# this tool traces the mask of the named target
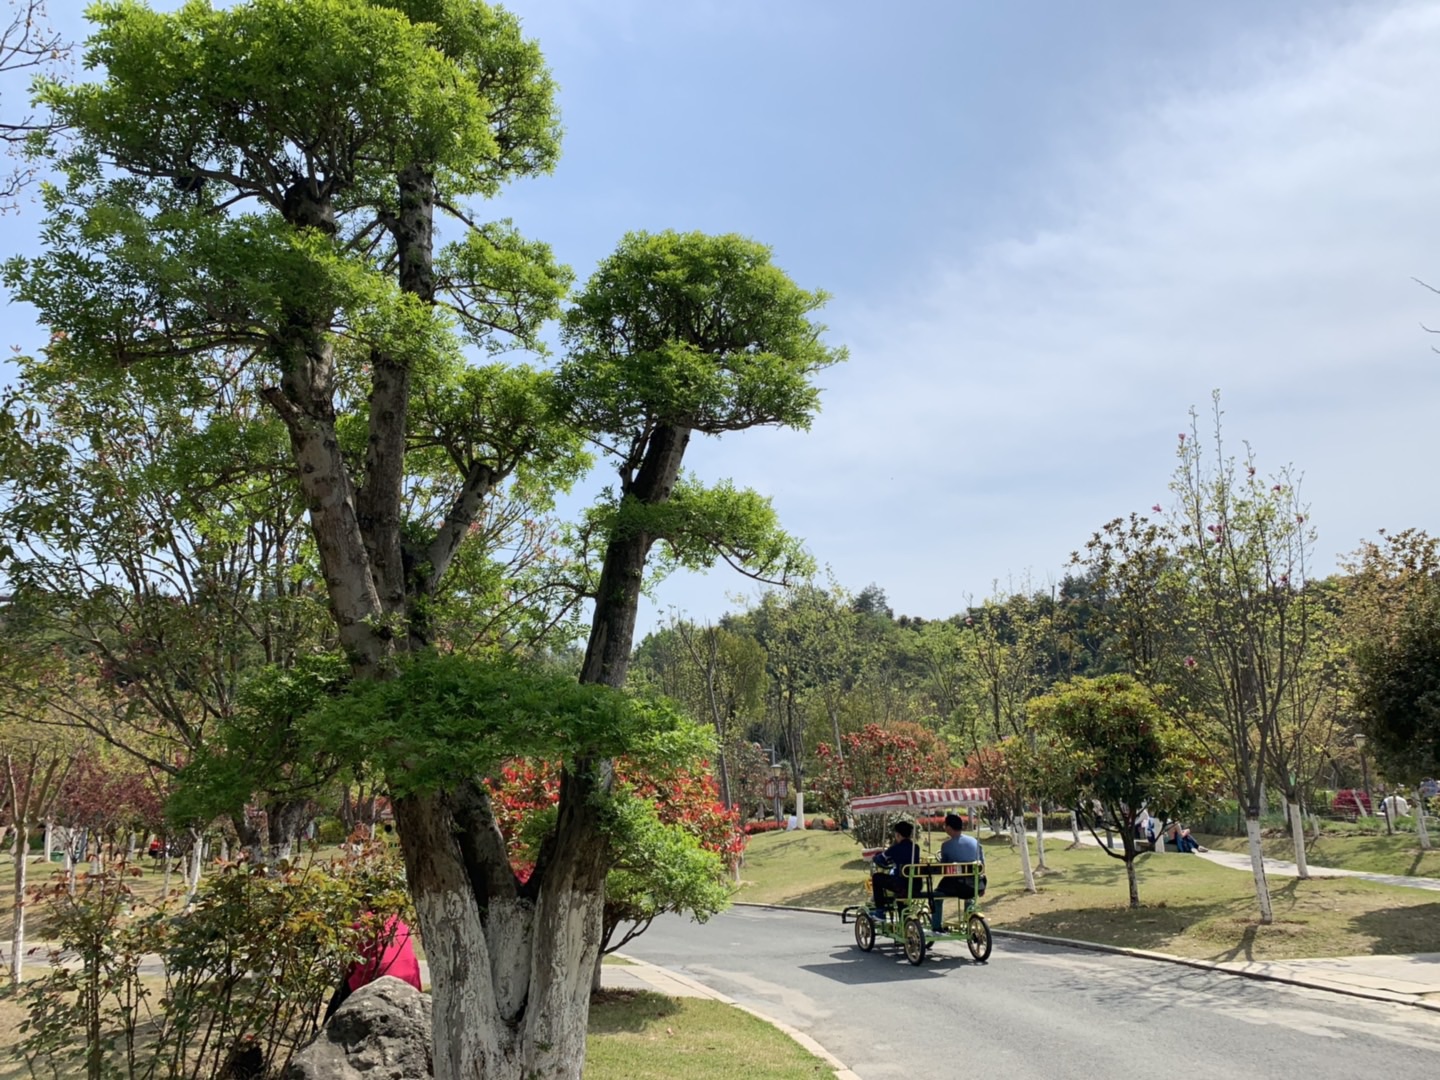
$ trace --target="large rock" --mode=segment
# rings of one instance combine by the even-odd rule
[[[397,978],[383,977],[357,990],[343,1003],[313,1043],[295,1055],[285,1075],[286,1080],[422,1080],[433,1075],[431,1052],[432,1021],[430,997]]]

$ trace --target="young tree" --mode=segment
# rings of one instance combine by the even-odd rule
[[[1114,830],[1121,836],[1122,850],[1118,853],[1102,843],[1102,850],[1125,863],[1131,908],[1138,908],[1136,825],[1146,813],[1163,823],[1203,807],[1215,794],[1218,777],[1199,744],[1174,717],[1166,712],[1150,689],[1125,674],[1091,679],[1079,679],[1057,685],[1051,693],[1031,700],[1028,714],[1045,747],[1042,762],[1055,798],[1075,808],[1078,816],[1098,841],[1097,829]]]
[[[25,949],[27,872],[30,836],[34,828],[51,820],[69,769],[72,750],[51,731],[10,721],[0,726],[0,818],[14,830],[12,930],[10,976],[12,985],[19,986],[22,981]]]
[[[1197,415],[1192,409],[1190,433],[1179,437],[1178,465],[1172,487],[1178,499],[1177,558],[1187,579],[1185,619],[1194,631],[1191,656],[1184,660],[1178,681],[1205,725],[1219,731],[1227,750],[1224,758],[1229,778],[1244,811],[1261,923],[1273,921],[1261,846],[1261,818],[1267,773],[1287,778],[1287,800],[1294,792],[1295,774],[1289,762],[1279,763],[1282,727],[1294,707],[1307,701],[1294,692],[1304,672],[1312,636],[1312,597],[1305,577],[1315,536],[1289,471],[1268,479],[1259,477],[1252,454],[1241,463],[1225,455],[1220,433],[1219,393],[1213,403],[1213,447],[1202,449]],[[1297,850],[1303,852],[1303,830],[1298,807],[1290,803]]]

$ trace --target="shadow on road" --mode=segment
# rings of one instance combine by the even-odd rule
[[[866,985],[895,982],[926,981],[945,977],[960,968],[978,968],[982,966],[957,956],[931,952],[920,966],[911,965],[899,950],[877,944],[874,951],[867,954],[853,948],[833,951],[831,962],[801,965],[801,969],[847,985]]]

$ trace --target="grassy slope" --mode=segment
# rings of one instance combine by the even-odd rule
[[[1250,875],[1185,855],[1142,856],[1138,865],[1141,909],[1129,910],[1123,864],[1092,847],[1069,852],[1052,838],[1046,849],[1051,872],[1038,875],[1038,894],[1027,894],[1022,887],[1018,856],[1002,839],[986,838],[989,885],[984,911],[997,928],[1050,934],[1213,959],[1261,959],[1440,951],[1440,900],[1435,894],[1338,879],[1303,882],[1276,878],[1271,883],[1276,921],[1271,927],[1258,925]],[[844,834],[805,833],[767,834],[751,840],[739,900],[835,909],[862,901],[865,872],[854,841]]]

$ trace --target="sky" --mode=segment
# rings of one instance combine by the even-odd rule
[[[773,246],[775,261],[802,286],[827,290],[828,340],[849,347],[849,362],[822,374],[823,407],[810,432],[757,430],[694,443],[686,462],[702,480],[732,479],[771,497],[783,523],[846,588],[879,584],[897,613],[943,618],[995,592],[1058,582],[1072,553],[1108,519],[1168,503],[1178,435],[1220,390],[1226,445],[1252,448],[1262,473],[1294,466],[1317,528],[1316,569],[1322,573],[1380,529],[1440,528],[1435,472],[1440,363],[1425,325],[1440,327],[1440,297],[1414,280],[1440,285],[1440,131],[1432,117],[1440,92],[1440,3],[1303,0],[1195,4],[923,1],[884,6],[846,0],[519,0],[509,5],[542,46],[559,86],[565,148],[554,175],[515,184],[483,211],[550,243],[583,280],[629,229],[739,232]],[[642,629],[672,611],[714,619],[756,588],[729,569],[667,579],[641,618]],[[0,221],[0,256],[34,250],[39,221],[33,205]],[[42,336],[25,307],[0,307],[0,339],[32,347]],[[83,38],[79,0],[50,0],[60,26]]]

